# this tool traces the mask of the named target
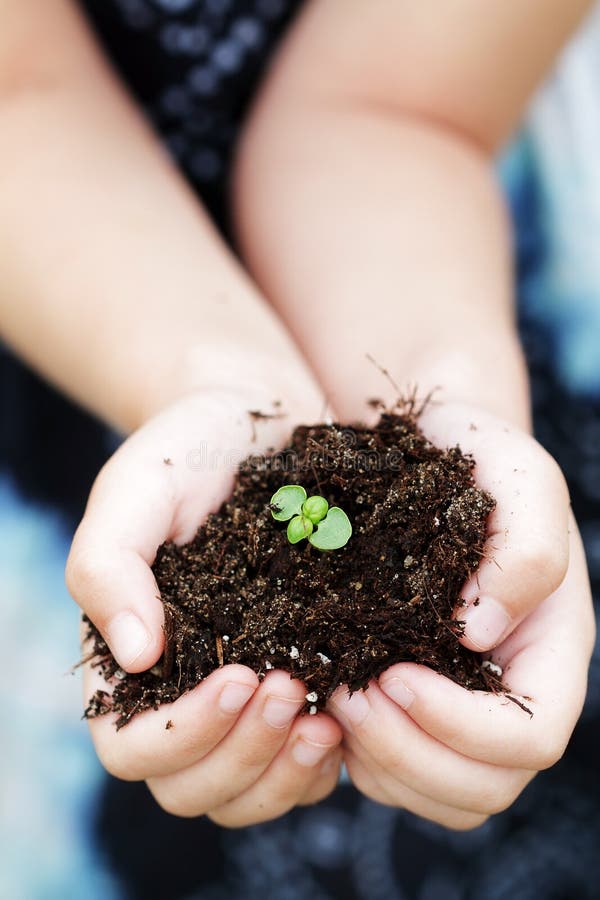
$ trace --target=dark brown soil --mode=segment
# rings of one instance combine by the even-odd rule
[[[166,644],[164,655],[152,671],[130,676],[119,670],[101,636],[89,622],[96,662],[114,686],[112,696],[100,691],[91,700],[85,714],[88,718],[113,709],[119,714],[118,727],[125,725],[136,712],[171,701],[192,688],[219,665],[243,663],[262,676],[271,668],[281,668],[302,679],[320,709],[339,683],[357,691],[395,662],[410,661],[426,664],[469,689],[502,690],[499,680],[481,665],[481,657],[463,648],[456,639],[462,626],[451,618],[464,582],[480,563],[488,516],[496,502],[473,484],[474,461],[457,447],[446,451],[435,447],[424,438],[411,407],[403,414],[383,414],[376,428],[319,425],[297,428],[288,449],[270,457],[251,457],[242,464],[232,498],[200,528],[193,542],[181,548],[169,543],[160,547],[153,568],[164,604]],[[322,553],[305,541],[292,547],[286,539],[285,525],[274,521],[268,504],[273,493],[285,483],[297,483],[342,507],[353,524],[353,535],[344,549]]]

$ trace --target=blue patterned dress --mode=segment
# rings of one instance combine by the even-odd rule
[[[64,588],[61,576],[70,536],[95,473],[114,445],[114,436],[49,389],[0,347],[0,591],[3,601],[0,657],[9,680],[0,683],[4,713],[0,778],[0,899],[25,900],[138,898],[142,900],[468,900],[570,900],[600,897],[600,792],[598,772],[600,733],[600,656],[594,655],[587,705],[563,762],[536,778],[512,808],[471,833],[455,833],[361,797],[346,783],[318,807],[299,809],[275,822],[229,833],[204,820],[180,820],[163,814],[142,785],[120,783],[102,773],[78,717],[81,707],[77,680],[63,675],[77,655],[77,613]],[[584,538],[596,598],[600,584],[600,179],[594,156],[600,143],[600,22],[597,14],[570,50],[533,108],[528,127],[502,162],[501,171],[515,219],[521,330],[531,370],[537,435],[566,471]],[[180,167],[227,235],[227,175],[238,130],[270,55],[300,5],[299,0],[87,0],[82,4],[106,49]],[[10,672],[21,673],[16,689],[10,682]]]

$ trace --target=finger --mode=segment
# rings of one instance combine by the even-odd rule
[[[327,755],[320,769],[319,774],[308,790],[298,802],[298,806],[303,806],[314,805],[329,796],[335,789],[339,782],[341,766],[343,761],[343,752],[340,748]]]
[[[332,705],[346,730],[345,745],[369,768],[376,766],[383,774],[391,797],[396,783],[401,784],[420,794],[445,805],[487,815],[505,809],[533,776],[532,772],[496,767],[483,762],[466,758],[433,738],[421,729],[395,704],[386,697],[376,683],[372,683],[366,692],[356,692],[351,698],[345,689],[338,690],[332,699]]]
[[[227,665],[213,673],[195,688],[172,703],[163,705],[157,710],[148,710],[137,715],[123,728],[116,732],[115,725],[117,714],[111,713],[92,719],[89,723],[97,754],[105,768],[116,777],[126,780],[142,780],[152,776],[167,775],[193,765],[213,750],[236,723],[242,710],[254,694],[258,685],[258,677],[249,669],[239,665]],[[84,697],[89,698],[96,690],[109,688],[97,670],[87,664],[84,675]]]
[[[324,781],[332,790],[334,774],[331,769],[322,776],[321,768],[327,756],[331,760],[333,750],[341,742],[342,732],[338,725],[328,716],[322,714],[312,717],[304,716],[295,722],[283,747],[265,772],[251,787],[231,801],[210,811],[209,817],[218,824],[228,827],[236,827],[270,820],[281,816],[298,804],[318,782],[324,790]]]
[[[345,762],[349,776],[354,784],[361,793],[379,803],[397,808],[402,808],[414,814],[448,828],[456,830],[470,830],[478,827],[485,822],[488,817],[447,806],[417,793],[409,788],[400,785],[392,798],[374,775],[370,768],[364,766],[356,756],[350,750],[346,750],[344,756]]]
[[[272,670],[260,686],[233,728],[215,749],[199,762],[177,773],[148,780],[148,786],[160,805],[168,812],[187,817],[200,815],[228,803],[255,783],[266,770],[285,743],[294,720],[305,699],[305,689],[301,682],[291,679],[286,672]]]
[[[75,535],[67,564],[66,579],[71,595],[99,629],[122,668],[131,672],[143,671],[155,663],[162,651],[164,642],[162,627],[164,619],[158,588],[150,567],[155,557],[158,546],[174,534],[177,498],[170,467],[163,463],[159,444],[149,460],[144,444],[136,440],[137,435],[123,446],[100,473],[90,496],[85,515]],[[199,504],[199,514],[204,508]]]
[[[466,585],[461,595],[469,606],[457,609],[457,618],[465,622],[464,645],[472,649],[485,651],[496,645],[525,617],[560,585],[566,573],[568,562],[568,521],[569,501],[566,483],[556,463],[531,436],[484,412],[449,404],[442,408],[431,407],[423,416],[421,424],[428,438],[439,447],[459,444],[464,452],[472,454],[476,460],[475,477],[478,485],[491,493],[497,499],[497,506],[490,516],[488,537],[477,573]]]
[[[116,545],[111,541],[101,542],[93,505],[88,518],[83,521],[76,533],[69,557],[66,575],[67,586],[71,595],[100,631],[120,666],[126,671],[137,672],[150,668],[159,658],[164,646],[163,624],[164,616],[157,585],[147,560],[135,549]]]
[[[345,736],[345,746],[371,773],[390,800],[396,805],[403,806],[406,789],[419,796],[449,808],[482,816],[497,814],[510,806],[537,773],[523,770],[487,767],[493,769],[486,782],[480,778],[480,774],[475,767],[471,776],[468,771],[470,761],[456,754],[456,758],[464,761],[462,765],[456,764],[453,772],[450,765],[445,766],[449,778],[453,780],[453,789],[439,792],[437,779],[425,779],[426,790],[419,791],[417,782],[409,773],[405,779],[402,765],[389,769],[390,757],[374,758],[360,741],[352,736]],[[436,752],[430,752],[423,759],[424,769],[429,759],[435,764]]]
[[[402,663],[388,669],[379,679],[380,688],[405,711],[426,732],[463,755],[486,761],[495,765],[537,770],[552,766],[563,754],[584,702],[587,682],[587,672],[594,641],[595,630],[590,590],[581,540],[573,527],[569,572],[561,587],[549,598],[494,652],[493,657],[504,669],[504,678],[513,696],[532,711],[532,717],[504,695],[468,691],[424,666]]]

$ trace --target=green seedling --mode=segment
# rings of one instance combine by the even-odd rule
[[[305,539],[318,549],[325,550],[339,549],[347,543],[352,533],[352,526],[345,512],[339,507],[329,507],[327,500],[319,495],[308,497],[304,488],[299,485],[288,485],[279,489],[271,498],[270,507],[273,518],[282,522],[288,521],[287,536],[290,543],[295,544]]]

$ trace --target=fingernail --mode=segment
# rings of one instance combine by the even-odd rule
[[[243,708],[254,693],[255,688],[246,684],[230,682],[226,684],[222,690],[219,697],[219,706],[222,711],[228,714],[233,714],[238,712]]]
[[[399,677],[393,677],[379,683],[381,690],[393,701],[403,709],[408,709],[415,699],[415,695],[404,683]]]
[[[495,599],[488,597],[481,597],[477,605],[472,604],[458,617],[465,622],[465,636],[480,650],[490,649],[499,643],[509,628],[511,620],[504,608]]]
[[[277,697],[269,697],[267,700],[263,709],[263,717],[270,726],[276,728],[282,728],[287,726],[292,722],[304,701],[302,700],[292,700],[287,698]]]
[[[321,761],[328,752],[332,749],[330,745],[324,745],[312,742],[300,737],[294,744],[292,748],[292,755],[295,761],[300,765],[306,767],[310,767],[314,766]]]
[[[142,654],[151,643],[152,637],[149,631],[140,619],[133,613],[128,611],[119,614],[110,622],[106,629],[106,637],[113,654],[124,669],[130,667]]]
[[[370,704],[364,692],[360,691],[353,693],[351,696],[346,689],[339,692],[332,697],[332,701],[335,706],[342,716],[355,725],[360,725],[368,715],[370,710]]]
[[[339,758],[334,754],[330,753],[323,764],[320,769],[320,775],[325,775],[330,773],[334,768],[339,767]]]

